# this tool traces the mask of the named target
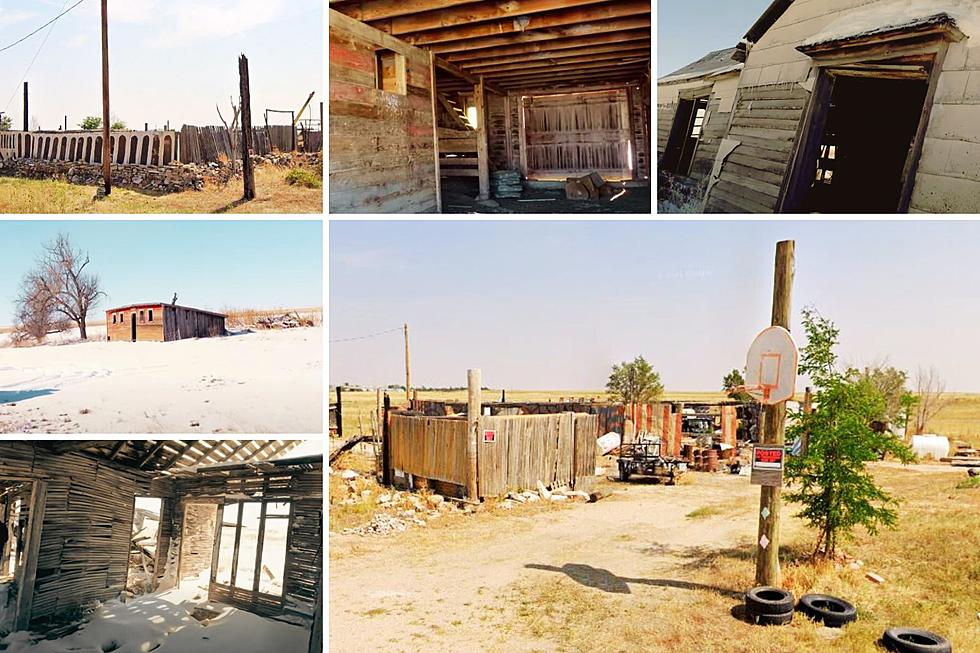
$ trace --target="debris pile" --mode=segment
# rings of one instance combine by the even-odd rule
[[[940,458],[941,462],[946,462],[957,467],[976,468],[980,468],[980,451],[972,447],[969,443],[961,441],[955,441],[951,443],[956,449],[952,456]]]
[[[314,320],[308,317],[303,317],[294,312],[275,315],[271,315],[261,316],[256,319],[254,326],[260,329],[287,329],[314,326]]]
[[[516,170],[499,170],[491,173],[491,190],[494,198],[520,198],[523,193],[523,185],[520,172]]]
[[[567,200],[596,200],[601,199],[611,201],[616,197],[624,193],[626,189],[609,184],[596,172],[577,178],[567,178],[565,188]]]

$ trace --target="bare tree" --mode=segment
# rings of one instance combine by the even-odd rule
[[[945,393],[945,384],[934,367],[925,368],[921,367],[916,372],[916,388],[915,393],[918,401],[915,406],[914,427],[914,434],[924,433],[930,420],[945,408],[953,400]]]
[[[27,275],[24,284],[36,297],[34,301],[39,305],[48,304],[53,315],[58,315],[78,325],[81,339],[87,339],[86,319],[89,311],[106,294],[101,291],[99,277],[85,270],[90,262],[89,254],[73,247],[69,236],[60,233],[55,240],[44,245],[44,251],[36,269]]]
[[[56,317],[52,300],[37,282],[36,278],[29,274],[22,281],[19,294],[15,301],[15,323],[13,337],[14,344],[26,344],[32,341],[36,344],[40,344],[48,334],[66,328],[66,322]]]

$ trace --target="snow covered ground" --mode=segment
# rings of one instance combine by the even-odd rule
[[[33,641],[28,632],[13,633],[0,640],[0,649],[8,653],[107,653],[237,653],[305,653],[308,649],[309,629],[266,618],[221,604],[207,602],[206,591],[196,583],[185,582],[182,588],[131,598],[127,602],[113,601],[98,608],[86,621],[80,630],[58,639]],[[200,621],[193,616],[196,607],[216,611],[216,616]]]
[[[22,348],[5,347],[8,336],[0,333],[0,432],[39,433],[231,433],[305,434],[322,432],[323,406],[322,369],[322,331],[321,327],[246,332],[219,338],[192,339],[166,343],[148,342],[105,342],[105,326],[91,328],[88,342],[77,342],[77,332],[53,338],[52,344]]]

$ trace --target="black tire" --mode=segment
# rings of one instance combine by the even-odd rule
[[[746,609],[749,615],[779,615],[793,612],[795,603],[793,594],[780,588],[764,586],[751,588],[745,595],[745,601]]]
[[[627,467],[621,464],[619,467],[619,480],[624,482],[629,480],[631,474]]]
[[[822,623],[827,627],[838,628],[857,619],[856,608],[847,601],[833,596],[818,594],[806,594],[800,598],[797,609],[809,618]]]
[[[934,633],[920,629],[896,627],[885,630],[882,637],[882,642],[885,648],[896,653],[952,653],[951,643],[943,637]]]
[[[794,615],[792,611],[791,612],[779,614],[758,614],[750,615],[750,620],[757,625],[772,626],[779,626],[791,623]]]

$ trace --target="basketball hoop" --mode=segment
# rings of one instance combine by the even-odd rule
[[[798,359],[798,349],[790,333],[784,327],[772,326],[760,332],[750,347],[747,355],[745,384],[736,389],[746,393],[764,405],[773,405],[792,398],[795,394]]]

